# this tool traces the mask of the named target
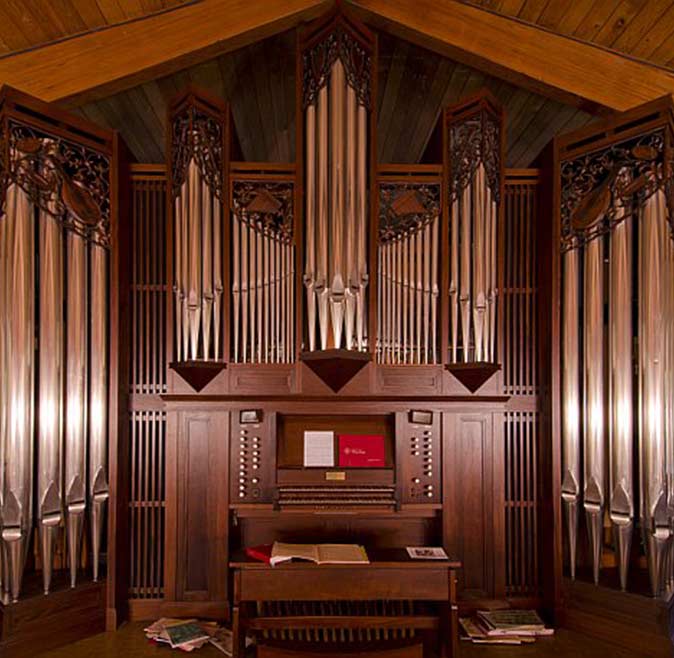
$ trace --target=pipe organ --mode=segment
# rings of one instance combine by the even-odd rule
[[[173,103],[170,113],[169,151],[171,160],[170,177],[170,207],[175,248],[172,255],[174,296],[173,306],[174,320],[173,356],[175,364],[210,362],[214,365],[226,361],[229,350],[225,340],[224,322],[227,300],[223,250],[228,234],[224,234],[226,212],[223,208],[229,152],[229,116],[227,108],[220,103],[192,93],[188,91]]]
[[[500,205],[503,194],[503,112],[487,94],[477,98],[446,110],[446,118],[444,154],[448,189],[449,284],[447,293],[449,297],[449,363],[495,363],[497,340],[497,303],[500,285],[499,266]]]
[[[292,363],[295,358],[295,267],[294,228],[294,174],[283,180],[271,173],[262,179],[246,180],[244,172],[232,173],[231,191],[232,221],[231,257],[232,267],[232,306],[231,333],[233,342],[232,363]]]
[[[673,324],[674,236],[672,232],[672,103],[662,100],[632,111],[593,131],[566,136],[558,143],[561,271],[561,397],[559,408],[562,430],[562,498],[566,518],[570,574],[575,578],[580,508],[584,509],[594,580],[598,583],[603,554],[605,517],[611,521],[622,589],[627,588],[634,529],[638,527],[647,558],[653,595],[672,587],[671,565],[672,487],[674,433],[672,384]]]
[[[14,90],[5,89],[2,96],[1,125],[2,208],[0,215],[0,516],[2,599],[6,603],[20,599],[25,564],[33,561],[29,551],[35,538],[44,594],[51,591],[55,565],[65,567],[55,552],[65,541],[70,587],[75,588],[81,580],[83,528],[88,528],[93,581],[99,580],[106,534],[104,524],[110,488],[107,442],[112,431],[108,410],[115,395],[110,374],[111,356],[108,328],[113,312],[110,299],[111,251],[115,246],[115,143],[111,134],[84,124]]]
[[[436,364],[440,362],[438,322],[439,317],[440,261],[441,187],[439,182],[419,183],[385,182],[379,181],[379,232],[377,266],[377,362],[387,364]]]
[[[368,226],[372,152],[372,109],[375,38],[364,28],[342,18],[305,35],[299,47],[302,82],[301,100],[304,123],[299,132],[303,135],[305,244],[304,285],[306,293],[306,350],[311,351],[333,349],[368,351],[368,319],[369,245]]]

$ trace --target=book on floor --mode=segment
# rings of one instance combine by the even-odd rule
[[[328,564],[368,564],[369,560],[366,551],[362,546],[353,544],[294,544],[275,542],[272,549],[270,562],[272,566],[296,559],[310,561],[319,565]]]

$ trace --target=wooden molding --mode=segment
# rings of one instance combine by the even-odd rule
[[[235,0],[204,0],[196,3],[130,23],[111,27],[5,57],[0,60],[0,83],[8,84],[47,101],[57,101],[70,107],[111,95],[149,80],[170,74],[296,26],[300,22],[312,19],[321,14],[330,3],[324,0],[266,0],[262,2]]]
[[[555,33],[454,0],[349,0],[369,24],[464,64],[532,91],[596,114],[611,111],[623,111],[649,100],[674,92],[674,73],[603,48]]]

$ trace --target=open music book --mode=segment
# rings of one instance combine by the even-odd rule
[[[368,564],[369,560],[366,551],[362,546],[350,544],[291,544],[275,542],[272,549],[270,561],[271,566],[295,559],[308,560],[320,565],[325,564]]]

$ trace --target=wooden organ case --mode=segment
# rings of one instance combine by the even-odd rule
[[[9,656],[33,655],[36,646],[44,649],[117,624],[124,616],[128,598],[126,561],[119,556],[128,550],[126,481],[127,433],[126,366],[126,270],[121,261],[126,245],[126,196],[129,184],[124,145],[115,134],[14,89],[3,87],[0,97],[0,652]]]
[[[508,171],[503,167],[504,117],[498,105],[486,91],[441,114],[423,165],[379,164],[376,160],[376,35],[339,9],[300,30],[297,43],[296,163],[241,162],[227,105],[191,88],[171,106],[168,167],[133,167],[133,241],[130,487],[131,533],[130,609],[134,618],[171,613],[231,618],[236,591],[228,565],[245,547],[275,541],[362,543],[375,554],[415,545],[441,545],[464,566],[458,573],[462,606],[505,597],[527,606],[540,601],[537,464],[538,445],[537,266],[533,252],[538,176],[535,170]],[[304,602],[263,607],[265,616],[328,615],[381,614],[399,618],[388,631],[362,628],[352,640],[420,641],[434,627],[414,629],[414,615],[435,614],[435,607],[410,600],[344,601],[329,608],[309,597]],[[384,468],[304,468],[301,441],[306,430],[384,436]],[[343,642],[346,635],[313,628],[284,630],[281,619],[259,641]]]

